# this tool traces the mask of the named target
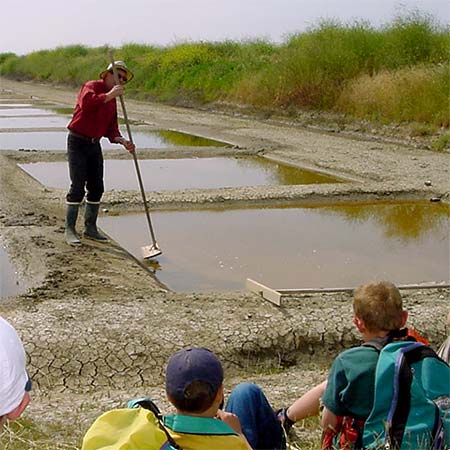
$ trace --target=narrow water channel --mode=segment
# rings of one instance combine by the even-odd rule
[[[39,108],[3,108],[3,105],[0,104],[0,118],[10,117],[33,116],[46,116],[50,115],[53,116],[56,114],[53,111]]]
[[[0,298],[3,298],[16,295],[24,291],[24,287],[20,285],[17,276],[9,259],[8,255],[2,246],[0,244]]]
[[[48,115],[46,116],[26,116],[4,117],[0,117],[0,129],[6,129],[39,128],[66,127],[70,120],[70,118],[56,115]]]

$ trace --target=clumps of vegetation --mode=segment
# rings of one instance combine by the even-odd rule
[[[0,448],[7,450],[16,450],[20,449],[35,450],[79,450],[78,446],[57,442],[57,433],[63,441],[62,435],[65,437],[74,430],[62,430],[64,429],[55,430],[56,434],[45,432],[31,420],[22,417],[21,419],[4,425],[0,432]]]
[[[336,102],[336,108],[340,111],[348,113],[360,118],[368,118],[385,123],[400,122],[414,122],[434,125],[438,127],[449,127],[450,119],[448,105],[450,88],[449,65],[443,65],[406,67],[391,71],[383,70],[372,76],[365,74],[358,76],[347,83]],[[416,127],[417,135],[426,135],[426,129],[422,126],[422,132]]]
[[[399,17],[378,30],[363,22],[345,24],[335,21],[323,21],[305,32],[292,35],[280,46],[261,40],[234,42],[185,42],[166,47],[159,47],[130,43],[115,51],[116,58],[125,60],[135,73],[135,79],[127,88],[127,94],[139,99],[198,106],[210,102],[230,102],[268,111],[322,110],[346,114],[383,123],[406,122],[432,127],[449,127],[448,97],[450,82],[449,67],[450,29],[439,25],[428,15],[414,11]],[[86,80],[95,78],[108,63],[107,47],[90,48],[76,45],[35,52],[20,57],[10,53],[0,54],[0,75],[73,85],[79,85]]]
[[[243,78],[234,91],[235,99],[244,103],[267,107],[288,109],[293,106],[301,108],[335,111],[382,122],[407,122],[414,121],[449,127],[448,96],[450,84],[449,67],[450,32],[437,26],[429,16],[413,13],[405,17],[401,17],[380,30],[373,29],[366,23],[343,25],[337,22],[323,22],[310,31],[293,36],[276,54],[276,60],[254,76]]]
[[[446,133],[445,133],[432,143],[432,147],[436,150],[439,151],[450,150],[450,134]]]

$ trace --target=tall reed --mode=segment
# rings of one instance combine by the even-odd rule
[[[336,105],[337,110],[362,118],[368,118],[386,123],[391,122],[422,122],[432,124],[441,127],[449,127],[450,123],[449,106],[450,80],[448,63],[436,66],[428,66],[406,67],[392,71],[381,71],[373,76],[364,74],[350,81],[341,93]]]

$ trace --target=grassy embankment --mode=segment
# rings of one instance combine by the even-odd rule
[[[167,47],[132,44],[125,45],[115,51],[116,58],[126,60],[135,73],[135,79],[127,88],[127,94],[138,99],[146,99],[175,104],[196,106],[214,102],[241,105],[270,114],[277,113],[296,115],[298,111],[327,111],[383,124],[409,124],[412,135],[441,134],[434,147],[441,150],[450,140],[448,131],[450,119],[448,103],[450,87],[449,63],[450,59],[450,29],[442,27],[429,16],[419,13],[409,13],[378,29],[372,28],[369,24],[360,22],[346,25],[336,22],[323,22],[305,32],[293,35],[280,45],[261,40],[242,42],[216,42],[182,43]],[[97,78],[98,73],[108,62],[106,47],[92,48],[77,45],[33,52],[27,55],[0,54],[0,74],[11,78],[28,79],[78,86],[87,79]]]

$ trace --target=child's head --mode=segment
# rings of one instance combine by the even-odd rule
[[[222,386],[223,382],[223,369],[221,363],[214,353],[207,349],[203,348],[191,348],[178,351],[169,359],[166,371],[166,392],[169,399],[176,408],[180,411],[194,413],[202,413],[209,409],[217,399],[219,390]],[[219,404],[222,399],[219,399]]]
[[[365,328],[371,332],[382,331],[389,331],[401,328],[403,326],[406,319],[403,309],[401,294],[395,285],[389,282],[383,281],[381,282],[371,283],[361,286],[355,290],[353,305],[355,316],[364,323]]]

